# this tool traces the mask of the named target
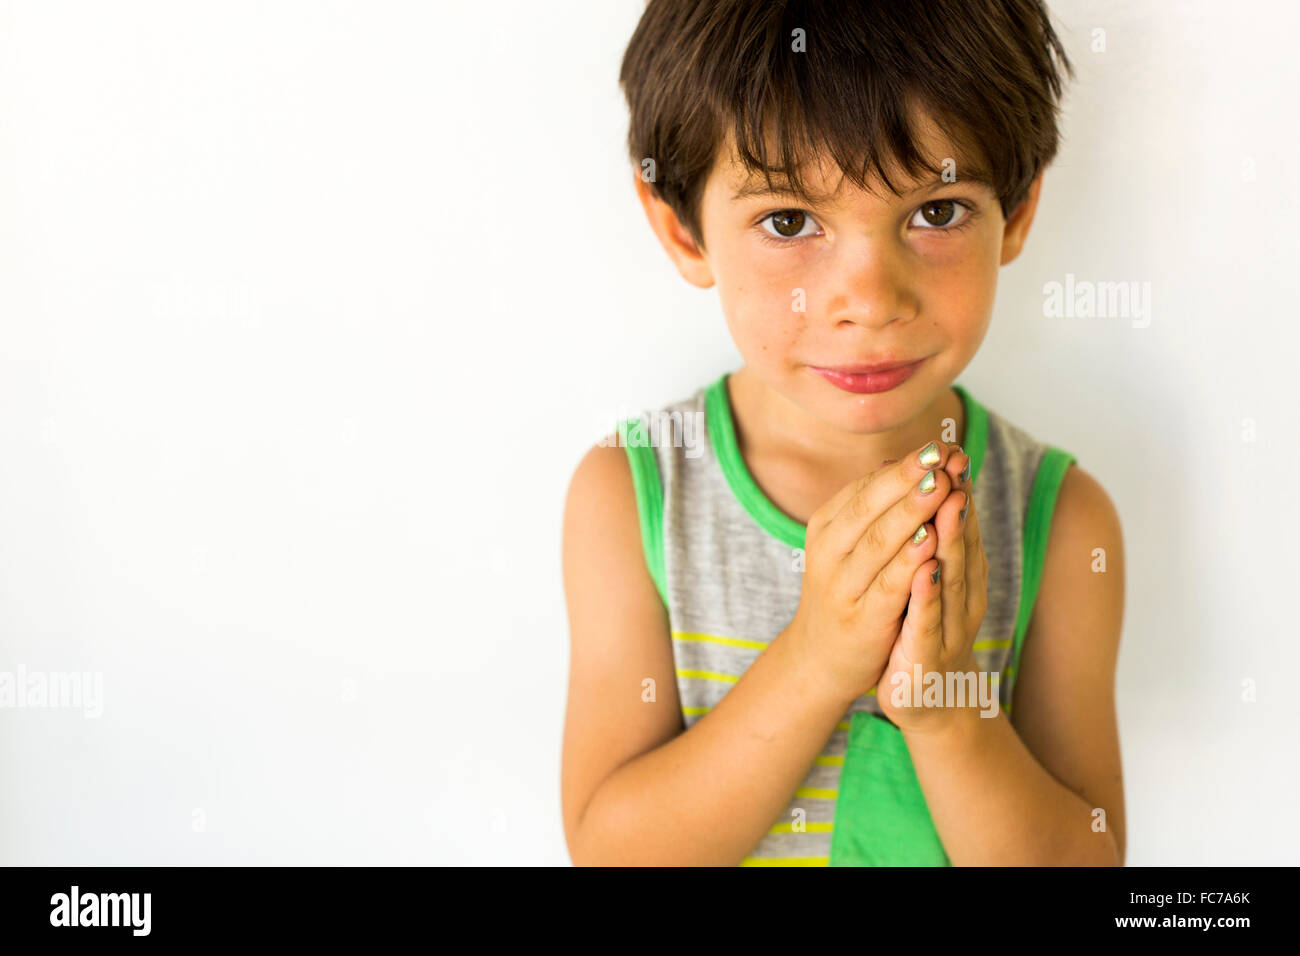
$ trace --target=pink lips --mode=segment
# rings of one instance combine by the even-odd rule
[[[850,365],[831,368],[808,366],[809,370],[819,375],[837,387],[845,391],[857,394],[870,394],[888,391],[902,384],[918,369],[924,359],[905,364],[869,365]]]

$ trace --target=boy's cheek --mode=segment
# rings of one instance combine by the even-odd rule
[[[990,313],[994,302],[998,276],[998,268],[995,258],[986,251],[978,255],[963,255],[950,262],[929,260],[916,274],[916,288],[924,289],[927,305],[946,306],[951,312],[968,320]]]
[[[765,280],[727,290],[721,304],[734,338],[742,351],[748,350],[780,354],[790,349],[797,343],[807,327],[808,319],[806,291],[794,286],[788,286]]]
[[[768,366],[781,363],[797,352],[797,345],[804,333],[807,323],[807,313],[794,312],[787,303],[784,310],[770,302],[751,302],[741,307],[735,320],[731,323],[733,339],[747,360]]]

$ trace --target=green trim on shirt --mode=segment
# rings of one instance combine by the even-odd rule
[[[1015,627],[1012,661],[1003,676],[1014,679],[1018,675],[1021,652],[1042,579],[1056,500],[1068,468],[1078,461],[1072,454],[1052,445],[1044,454],[1037,471],[1027,507],[1022,546],[1022,577],[1019,603]],[[1005,710],[1010,713],[1010,705]]]
[[[745,464],[738,446],[732,409],[726,382],[731,373],[725,373],[706,389],[705,412],[710,441],[727,482],[736,498],[755,521],[767,532],[790,547],[801,548],[805,546],[806,526],[780,510],[758,486]],[[963,386],[953,384],[966,411],[964,450],[971,458],[971,481],[975,482],[980,472],[987,444],[988,418],[985,410]]]
[[[670,605],[667,594],[663,540],[663,492],[654,450],[644,432],[644,425],[639,418],[630,418],[619,424],[619,433],[629,460],[637,504],[643,551],[648,569],[666,608]]]

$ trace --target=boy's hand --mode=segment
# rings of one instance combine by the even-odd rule
[[[947,698],[941,707],[912,706],[914,691],[921,698],[925,686],[914,690],[915,664],[919,664],[922,677],[932,672],[942,675],[945,699],[950,672],[977,672],[972,646],[987,609],[988,561],[983,549],[971,491],[969,457],[955,445],[946,465],[953,489],[936,512],[937,550],[934,560],[926,560],[913,574],[907,614],[878,686],[877,698],[884,715],[904,731],[943,728],[962,715]],[[937,567],[942,570],[938,583],[931,581],[931,572]],[[966,707],[978,707],[978,701],[967,698]],[[963,522],[960,513],[969,500],[970,504]],[[901,702],[893,701],[897,690]]]
[[[800,657],[812,661],[822,680],[846,700],[856,699],[877,684],[900,631],[901,619],[911,597],[914,578],[935,553],[936,538],[933,526],[927,524],[947,497],[953,480],[943,468],[951,447],[937,441],[846,486],[809,518],[805,546],[805,570],[799,607],[788,629]],[[926,532],[919,543],[912,539],[921,527]]]

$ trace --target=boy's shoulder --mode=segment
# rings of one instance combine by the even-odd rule
[[[719,386],[723,378],[714,378],[685,389],[679,387],[665,394],[677,396],[673,398],[664,400],[646,409],[645,413],[650,415],[676,412],[703,411],[707,403],[710,393]]]
[[[675,391],[677,397],[651,405],[622,419],[614,432],[603,437],[600,444],[616,444],[625,451],[635,470],[644,461],[643,469],[652,465],[663,481],[683,466],[677,459],[695,460],[707,455],[712,456],[711,440],[730,424],[723,376],[689,389]],[[718,421],[709,421],[710,415],[717,416]],[[727,424],[722,426],[721,419],[727,419]]]
[[[977,396],[971,396],[971,402],[967,405],[966,450],[980,460],[975,483],[987,486],[994,484],[1025,497],[1029,494],[1039,470],[1052,450],[1056,449],[1070,460],[1074,457],[1068,448],[1046,440],[999,410],[986,404]]]
[[[565,497],[562,522],[562,560],[565,578],[574,594],[581,594],[593,588],[603,588],[605,593],[625,591],[624,600],[656,603],[659,599],[654,581],[643,558],[645,529],[638,500],[638,479],[625,448],[620,446],[616,435],[608,435],[588,448],[574,467]],[[620,581],[619,588],[611,589],[610,581]]]
[[[1071,446],[1045,440],[993,408],[983,407],[987,422],[985,462],[991,462],[1003,477],[1016,476],[1026,490],[1033,485],[1050,452],[1056,452],[1053,464],[1062,469],[1052,509],[1048,544],[1047,567],[1059,566],[1078,553],[1088,554],[1099,540],[1118,541],[1121,536],[1120,518],[1115,503],[1099,478],[1080,465]]]
[[[588,447],[575,468],[570,484],[569,497],[581,499],[596,496],[626,512],[628,504],[635,505],[638,477],[633,457],[637,448],[655,449],[681,447],[683,432],[688,445],[694,437],[705,441],[704,412],[709,392],[719,380],[715,379],[692,388],[671,392],[678,397],[656,403],[635,412],[623,412],[613,427]]]
[[[1120,518],[1115,503],[1099,478],[1080,465],[1071,444],[1049,441],[993,408],[983,407],[985,443],[982,479],[986,487],[996,483],[1010,493],[1012,489],[1026,508],[1036,499],[1042,504],[1043,494],[1035,495],[1035,488],[1047,484],[1055,489],[1050,501],[1045,570],[1049,578],[1058,579],[1050,570],[1070,561],[1078,553],[1090,554],[1097,540],[1118,541],[1121,535]]]

